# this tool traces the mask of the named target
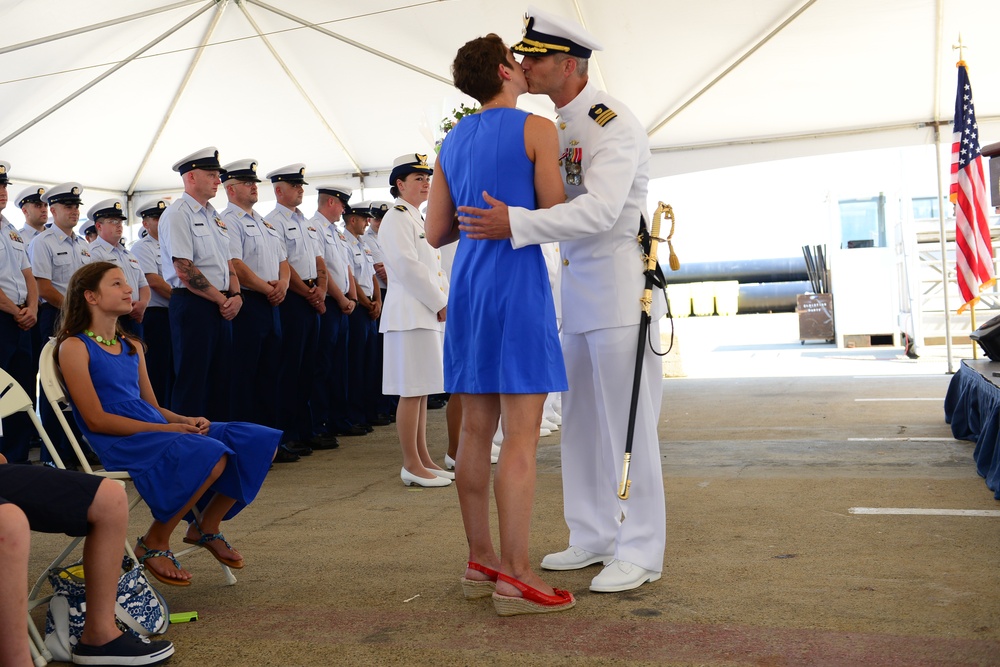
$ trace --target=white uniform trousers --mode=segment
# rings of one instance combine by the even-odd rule
[[[662,393],[662,359],[651,352],[647,344],[641,381],[630,468],[631,490],[628,500],[618,499],[617,492],[622,470],[639,326],[634,325],[563,335],[563,348],[569,388],[563,395],[563,419],[561,449],[565,518],[570,531],[569,544],[598,554],[613,554],[616,558],[656,572],[662,572],[666,537],[664,485],[657,431]],[[651,322],[649,336],[659,350],[659,323]]]

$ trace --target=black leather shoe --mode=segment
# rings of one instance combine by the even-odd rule
[[[379,413],[373,418],[368,420],[371,425],[378,426],[386,426],[391,424],[392,422],[388,414]]]
[[[362,436],[367,434],[368,432],[365,428],[355,425],[348,426],[350,427],[342,428],[337,430],[337,435],[344,436]]]
[[[281,445],[278,449],[274,461],[276,463],[285,463],[299,461],[301,456],[290,450],[286,445]]]
[[[371,433],[374,431],[374,427],[370,424],[367,423],[363,424],[357,425],[364,429],[366,433]]]
[[[339,443],[336,436],[328,434],[320,434],[322,435],[313,436],[301,442],[314,450],[329,450],[339,448]]]
[[[441,398],[434,396],[430,396],[427,401],[427,409],[440,409],[446,407],[447,401]]]
[[[303,442],[299,441],[294,441],[286,444],[286,445],[292,452],[300,456],[309,456],[313,453],[313,449]]]

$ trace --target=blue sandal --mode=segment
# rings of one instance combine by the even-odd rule
[[[136,548],[141,548],[146,552],[141,556],[137,556],[138,564],[144,567],[145,571],[164,584],[183,587],[191,585],[190,580],[177,579],[166,577],[150,567],[145,565],[145,561],[150,558],[161,557],[165,557],[171,560],[175,567],[179,570],[183,569],[171,550],[155,550],[148,548],[144,542],[143,537],[138,537]]]
[[[191,539],[185,536],[183,540],[184,543],[202,547],[209,551],[217,561],[233,569],[241,569],[245,566],[243,559],[236,560],[224,557],[208,546],[208,543],[217,540],[222,541],[228,549],[233,550],[232,546],[225,538],[221,532],[213,534],[206,534],[201,530],[200,525],[196,522],[192,522],[201,537],[197,540]]]

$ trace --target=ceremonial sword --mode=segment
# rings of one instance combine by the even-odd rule
[[[628,500],[631,484],[629,473],[641,379],[644,353],[651,316],[652,292],[654,286],[662,290],[665,286],[665,278],[657,260],[658,243],[663,240],[659,238],[661,216],[665,216],[672,224],[666,240],[669,250],[669,262],[671,269],[675,271],[680,268],[680,263],[673,249],[671,239],[674,232],[675,219],[671,206],[660,202],[655,212],[651,228],[647,232],[644,219],[640,217],[640,232],[637,240],[642,248],[645,280],[645,288],[641,300],[642,313],[640,317],[634,379],[632,390],[621,482],[617,494],[618,498]]]

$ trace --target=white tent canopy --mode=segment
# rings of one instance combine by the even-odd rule
[[[509,42],[519,38],[525,4],[491,0],[184,0],[0,1],[0,158],[11,163],[14,184],[81,182],[87,188],[132,194],[177,190],[180,181],[169,167],[182,156],[208,145],[218,146],[223,162],[254,156],[264,172],[290,163],[305,162],[310,180],[336,178],[371,187],[384,187],[392,159],[405,152],[431,152],[441,118],[467,99],[450,85],[450,64],[457,48],[468,39],[494,30]],[[962,34],[984,144],[1000,140],[1000,44],[994,37],[1000,22],[1000,3],[995,0],[705,0],[695,3],[678,0],[531,0],[545,10],[579,19],[606,47],[594,57],[592,76],[614,96],[626,102],[648,130],[654,154],[653,177],[787,157],[935,141],[935,127],[943,123],[943,141],[949,144],[956,82],[954,44]],[[551,116],[551,104],[544,98],[525,96],[522,107]]]

